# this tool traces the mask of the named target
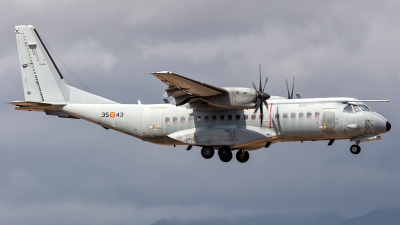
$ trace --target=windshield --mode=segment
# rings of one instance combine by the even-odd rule
[[[373,111],[371,108],[364,104],[358,106],[364,111],[371,112]]]

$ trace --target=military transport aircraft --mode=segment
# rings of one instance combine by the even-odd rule
[[[179,145],[187,145],[187,151],[193,146],[202,147],[201,154],[206,159],[212,158],[216,149],[222,162],[229,162],[232,158],[232,151],[237,150],[236,157],[239,162],[243,163],[249,160],[249,151],[256,150],[278,142],[309,141],[326,140],[330,146],[335,140],[348,139],[356,143],[349,148],[352,154],[360,153],[360,143],[382,139],[380,135],[391,130],[391,124],[383,117],[362,102],[386,101],[388,100],[359,100],[352,98],[303,98],[293,99],[293,86],[290,94],[287,84],[288,98],[271,96],[265,92],[266,79],[262,88],[261,73],[259,87],[247,88],[239,87],[223,88],[210,85],[166,71],[151,73],[167,85],[165,97],[173,97],[174,101],[170,104],[142,104],[121,104],[67,85],[38,32],[32,25],[23,25],[15,27],[22,77],[25,101],[13,101],[8,103],[16,106],[17,110],[37,111],[63,118],[83,119],[101,126],[106,129],[112,129],[155,144],[174,146]]]

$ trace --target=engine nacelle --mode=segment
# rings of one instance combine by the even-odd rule
[[[251,88],[246,88],[234,87],[232,88],[224,88],[229,93],[220,95],[207,97],[201,97],[201,100],[211,105],[224,108],[245,109],[250,108],[254,108],[254,105],[256,101],[256,98],[257,94],[255,90]]]

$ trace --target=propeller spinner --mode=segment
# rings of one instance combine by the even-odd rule
[[[253,83],[253,88],[256,90],[257,94],[257,98],[255,108],[254,114],[255,113],[260,109],[261,114],[260,115],[260,127],[262,127],[263,117],[263,105],[264,103],[268,110],[268,105],[266,100],[270,98],[270,95],[267,93],[265,93],[265,87],[268,81],[268,76],[266,79],[264,83],[264,87],[262,89],[261,72],[261,65],[259,65],[259,70],[260,78],[259,87],[258,91],[257,89],[254,82]]]

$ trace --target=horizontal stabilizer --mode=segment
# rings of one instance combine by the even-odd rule
[[[17,107],[14,109],[19,110],[36,111],[43,112],[46,110],[58,110],[58,109],[67,104],[51,103],[39,102],[21,101],[14,101],[10,102],[6,102],[9,104],[14,105]]]

